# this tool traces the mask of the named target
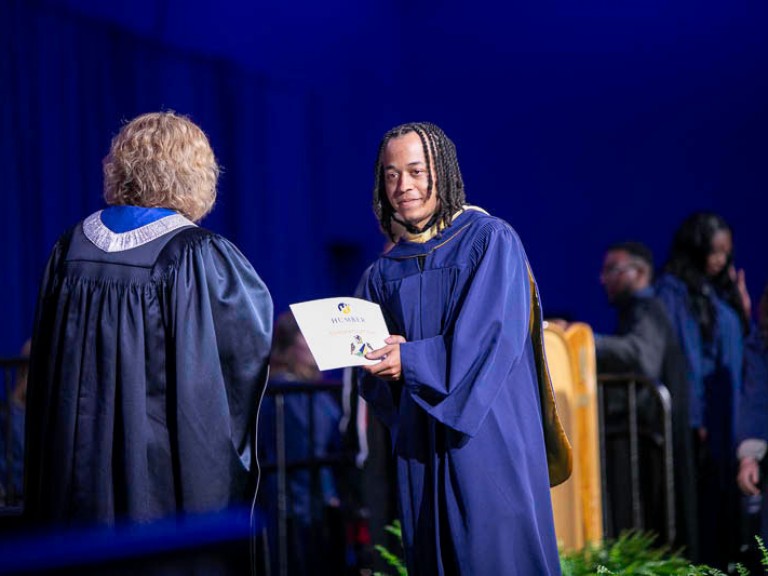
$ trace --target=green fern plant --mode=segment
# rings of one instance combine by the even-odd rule
[[[722,571],[705,565],[693,565],[677,551],[665,546],[656,546],[654,534],[639,532],[625,532],[617,540],[586,547],[580,551],[561,552],[560,558],[563,576],[611,575],[620,576],[726,576]],[[762,564],[768,568],[768,552],[760,539],[757,539],[763,557]],[[740,576],[750,576],[749,570],[738,563],[735,568]]]
[[[407,576],[407,570],[403,560],[396,554],[392,552],[382,545],[375,545],[375,549],[390,566],[394,568],[399,576]],[[396,519],[392,525],[387,525],[384,529],[395,536],[402,547],[402,531],[400,522]],[[376,572],[373,576],[386,576],[380,572]]]
[[[631,531],[622,534],[617,540],[589,546],[577,551],[561,551],[560,556],[561,569],[563,576],[589,576],[593,575],[632,576],[728,576],[721,571],[705,565],[693,565],[678,552],[667,546],[656,546],[654,533]],[[407,571],[404,561],[396,554],[380,544],[374,547],[390,567],[394,568],[398,576],[407,576]],[[755,536],[761,555],[761,565],[765,567],[765,574],[768,574],[768,550],[760,536]],[[384,529],[396,536],[402,546],[402,534],[400,522],[396,521]],[[736,569],[739,576],[750,576],[750,571],[741,564],[737,564]],[[373,576],[387,576],[377,571]]]
[[[654,547],[655,536],[651,533],[633,532],[625,532],[615,541],[610,541],[597,545],[589,546],[579,551],[561,553],[561,566],[564,576],[580,576],[588,574],[655,575],[670,575],[685,574],[681,570],[688,568],[689,562],[667,547]]]
[[[768,550],[765,545],[763,539],[759,536],[755,536],[758,546],[758,548],[761,554],[761,565],[766,568],[766,573],[768,573]]]

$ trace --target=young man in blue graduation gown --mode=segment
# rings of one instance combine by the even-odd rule
[[[381,362],[364,368],[368,374],[361,382],[361,394],[391,430],[398,470],[398,485],[406,560],[411,576],[452,574],[537,575],[560,574],[549,487],[566,479],[570,471],[570,449],[558,421],[541,344],[541,314],[536,287],[520,239],[508,223],[466,204],[454,145],[437,126],[427,123],[401,125],[384,135],[377,158],[374,209],[384,231],[394,239],[393,224],[405,230],[396,245],[370,268],[365,297],[380,304],[392,335],[384,347],[366,355]]]
[[[266,286],[240,251],[226,239],[195,225],[213,207],[219,170],[205,133],[187,118],[166,112],[146,114],[126,124],[115,138],[104,165],[106,209],[96,212],[63,235],[54,247],[42,283],[33,338],[28,389],[25,516],[33,524],[116,526],[125,522],[148,522],[183,514],[215,512],[252,504],[257,481],[254,434],[258,408],[265,387],[272,328],[272,301]],[[213,567],[199,566],[199,572],[218,573]],[[232,568],[242,574],[243,566]]]

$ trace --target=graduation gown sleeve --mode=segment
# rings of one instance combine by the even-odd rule
[[[239,250],[225,239],[215,236],[200,243],[197,248],[184,253],[172,286],[171,323],[175,344],[177,409],[179,462],[188,469],[181,471],[181,477],[192,479],[186,486],[190,499],[205,508],[223,497],[229,484],[237,481],[238,471],[216,470],[222,453],[237,454],[234,466],[248,472],[255,464],[255,427],[256,415],[266,383],[273,317],[272,300],[265,285]]]

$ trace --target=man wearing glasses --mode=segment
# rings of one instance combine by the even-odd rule
[[[617,312],[617,329],[615,335],[596,335],[597,371],[602,374],[611,373],[635,374],[665,384],[672,398],[672,414],[675,496],[676,535],[673,542],[678,546],[685,546],[687,556],[694,559],[698,556],[695,519],[695,492],[690,484],[694,479],[691,441],[688,424],[688,388],[685,362],[671,322],[661,301],[655,297],[653,287],[653,255],[646,245],[635,242],[613,244],[606,252],[600,278],[608,299]],[[668,537],[664,519],[664,477],[661,440],[662,425],[660,408],[648,390],[641,387],[638,394],[638,422],[640,430],[641,478],[644,528],[656,531],[665,541]],[[607,388],[605,397],[607,440],[607,471],[609,484],[618,487],[626,486],[629,478],[627,423],[628,419],[626,394],[623,389]],[[622,489],[610,496],[614,533],[633,526],[631,505]]]

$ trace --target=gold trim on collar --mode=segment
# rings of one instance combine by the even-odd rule
[[[400,239],[410,242],[419,243],[425,243],[434,238],[447,227],[445,221],[440,221],[427,230],[418,234],[414,234],[407,231],[403,230],[400,236]],[[461,209],[455,212],[452,216],[452,220],[454,220],[466,210],[476,210],[488,215],[488,212],[478,207],[470,205],[464,205]]]

